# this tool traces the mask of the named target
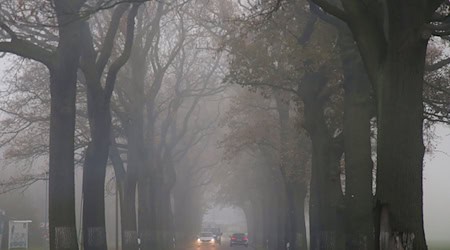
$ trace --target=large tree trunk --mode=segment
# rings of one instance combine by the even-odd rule
[[[359,1],[343,1],[343,7],[348,14],[348,22],[358,46],[371,80],[376,89],[378,128],[377,161],[377,202],[383,223],[377,222],[380,233],[380,249],[427,249],[423,228],[422,179],[424,146],[423,141],[423,109],[422,96],[425,54],[428,40],[425,27],[434,11],[444,1],[418,1],[386,1],[383,6],[383,15],[379,19],[369,16],[367,6]]]
[[[288,221],[287,226],[289,227],[287,231],[288,235],[287,236],[288,241],[290,244],[290,250],[307,250],[306,231],[304,209],[304,202],[306,195],[306,188],[303,183],[297,184],[291,183],[289,188],[286,194],[287,201],[288,205],[287,213],[288,213],[287,219]]]
[[[310,188],[311,197],[310,200],[310,235],[311,249],[345,249],[344,246],[345,241],[343,231],[342,221],[343,214],[342,195],[339,166],[341,153],[336,150],[334,140],[331,136],[328,130],[323,112],[323,106],[325,101],[320,95],[322,88],[326,86],[327,79],[321,71],[316,72],[310,72],[304,76],[302,98],[304,103],[305,121],[305,127],[310,136],[312,144],[312,164]]]
[[[392,35],[390,46],[377,83],[378,119],[378,143],[377,191],[376,195],[378,203],[386,213],[387,223],[381,229],[380,238],[390,242],[388,248],[381,242],[380,249],[427,249],[423,227],[422,180],[424,147],[423,140],[423,103],[422,93],[423,89],[424,61],[426,51],[427,41],[421,38],[418,31],[407,29]]]
[[[57,14],[59,26],[59,42],[57,52],[57,59],[56,63],[50,70],[51,113],[50,122],[49,170],[49,214],[50,250],[69,249],[77,250],[78,248],[75,213],[75,195],[74,172],[74,145],[76,85],[77,81],[77,73],[80,54],[81,21],[78,17],[78,12],[82,3],[70,3],[67,1],[56,1],[55,6]]]
[[[349,31],[342,31],[339,37],[340,54],[343,67],[345,96],[344,113],[344,140],[345,162],[345,187],[346,241],[346,249],[351,250],[371,250],[375,248],[374,237],[373,208],[374,210],[372,185],[373,175],[373,163],[371,157],[370,118],[371,120],[373,107],[371,99],[371,86],[356,47]]]
[[[286,103],[280,96],[276,95],[276,101],[280,127],[279,129],[280,139],[280,167],[285,195],[286,213],[284,217],[286,225],[284,238],[286,243],[289,243],[290,250],[295,250],[300,249],[305,250],[307,246],[306,243],[306,236],[304,214],[304,199],[306,195],[306,188],[304,183],[299,179],[300,177],[298,173],[301,166],[293,163],[293,159],[289,157],[290,145],[294,144],[290,140],[289,134],[292,130],[289,125],[289,103]],[[283,248],[286,247],[285,243]]]

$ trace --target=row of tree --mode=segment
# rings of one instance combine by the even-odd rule
[[[392,1],[317,1],[265,1],[256,6],[236,5],[237,13],[235,18],[242,20],[235,27],[235,35],[227,40],[230,56],[230,72],[225,81],[245,86],[265,98],[256,104],[248,101],[248,93],[244,92],[235,106],[231,108],[225,122],[229,131],[223,145],[234,157],[239,150],[247,160],[234,159],[247,167],[247,175],[242,173],[242,168],[229,167],[240,178],[231,180],[241,182],[240,187],[250,191],[244,194],[238,192],[237,184],[225,184],[218,194],[219,202],[242,207],[247,216],[250,231],[256,243],[274,249],[283,249],[288,242],[291,249],[307,249],[304,208],[307,197],[311,249],[427,249],[423,227],[422,180],[424,145],[424,132],[434,122],[447,122],[448,102],[448,79],[444,76],[448,62],[439,52],[446,47],[448,4],[443,1],[396,2]],[[431,35],[443,37],[434,39],[427,58],[427,46]]]
[[[123,249],[137,249],[139,237],[142,249],[172,249],[174,238],[186,238],[200,227],[203,204],[200,190],[211,183],[218,184],[218,200],[244,209],[254,243],[281,250],[288,242],[291,249],[306,249],[305,201],[309,201],[310,249],[427,249],[423,227],[422,182],[424,116],[428,122],[448,121],[448,80],[443,76],[448,60],[439,56],[448,33],[448,3],[443,0],[386,1],[269,0],[244,3],[240,1],[135,1],[87,0],[27,1],[6,0],[0,6],[0,50],[28,60],[3,96],[2,110],[5,114],[2,144],[8,146],[8,155],[17,159],[45,160],[48,155],[50,249],[78,249],[79,237],[85,249],[107,249],[104,198],[107,166],[112,164],[120,198],[121,240]],[[226,161],[238,161],[213,171],[216,161],[209,150],[217,137],[209,132],[218,124],[222,101],[230,95],[220,83],[246,85],[253,93],[239,91],[227,114],[220,119],[226,136],[221,141]],[[78,237],[76,228],[74,167],[77,162],[83,166],[83,204],[82,235]],[[436,41],[426,65],[427,44],[432,35],[445,38]]]
[[[1,6],[1,35],[0,50],[28,59],[18,71],[19,77],[10,78],[10,86],[3,96],[2,110],[5,114],[4,124],[13,125],[2,136],[3,145],[8,147],[8,157],[14,161],[34,159],[39,164],[49,158],[49,197],[50,249],[78,249],[80,240],[84,249],[107,249],[105,221],[105,190],[108,164],[113,166],[120,206],[121,238],[122,249],[138,249],[138,237],[141,249],[172,249],[175,239],[188,238],[201,227],[201,217],[204,206],[200,191],[209,182],[202,169],[209,168],[210,164],[203,166],[198,161],[206,155],[201,148],[211,144],[211,129],[217,121],[216,108],[204,104],[207,98],[221,93],[225,87],[219,84],[225,71],[221,53],[211,49],[219,43],[201,20],[209,17],[217,5],[206,1],[188,2],[176,1],[60,1],[53,3],[46,1],[27,2],[23,1],[4,1]],[[83,167],[81,236],[77,236],[74,171],[75,163]],[[23,179],[10,184],[21,187],[31,179]],[[174,191],[178,172],[183,179]],[[221,104],[219,100],[209,100],[209,103]],[[47,67],[47,71],[35,61]]]

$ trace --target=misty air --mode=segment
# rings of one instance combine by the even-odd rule
[[[450,0],[62,0],[0,0],[0,250],[243,250],[450,250]]]

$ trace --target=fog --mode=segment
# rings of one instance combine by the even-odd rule
[[[343,1],[295,0],[168,0],[150,1],[88,0],[28,1],[6,0],[0,2],[0,248],[7,249],[7,244],[42,250],[175,250],[239,248],[281,250],[367,250],[450,249],[450,115],[449,2],[442,0],[411,4],[387,0],[374,6]],[[10,224],[15,220],[31,220],[27,236]]]
[[[436,146],[433,153],[427,156],[425,161],[424,176],[424,220],[426,233],[430,241],[445,242],[448,244],[449,240],[448,233],[450,230],[450,211],[447,209],[450,205],[450,198],[448,177],[450,177],[450,169],[448,163],[450,159],[447,153],[450,149],[450,140],[449,133],[450,131],[447,127],[439,126],[436,129],[436,133],[438,137],[436,141]]]

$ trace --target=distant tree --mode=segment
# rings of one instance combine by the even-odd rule
[[[262,244],[272,234],[277,235],[285,243],[284,234],[286,229],[286,236],[291,246],[300,249],[306,249],[306,233],[304,213],[304,208],[308,178],[308,165],[310,157],[309,144],[306,134],[297,132],[298,124],[302,119],[298,117],[289,101],[281,98],[279,93],[275,93],[276,98],[269,98],[265,99],[258,93],[244,91],[234,101],[229,110],[223,118],[223,123],[228,131],[221,143],[225,150],[225,158],[231,160],[233,165],[246,164],[240,162],[239,158],[243,156],[259,158],[264,162],[254,159],[251,167],[243,166],[229,169],[230,179],[223,180],[232,182],[231,187],[249,186],[243,189],[251,189],[250,193],[256,192],[249,198],[250,204],[243,202],[240,205],[249,217],[248,223],[253,235],[258,244]],[[264,212],[258,210],[261,206],[265,209],[276,209],[272,212],[280,217],[276,219],[281,227],[264,228],[268,231],[267,235],[262,231],[268,219],[263,217]],[[241,173],[248,171],[252,173],[247,176],[248,180],[237,179],[247,184],[236,184],[234,178]],[[271,197],[272,192],[276,192],[272,198],[279,197],[279,201],[267,201],[266,197]],[[225,191],[221,190],[218,192],[229,192],[235,195],[231,190]],[[275,208],[273,202],[278,203],[279,208]],[[281,247],[278,245],[270,245],[271,248]],[[262,186],[253,187],[260,182]],[[224,178],[220,174],[218,178]],[[236,193],[242,192],[236,189]],[[288,216],[288,222],[284,216]],[[270,238],[271,244],[274,239]],[[231,197],[226,200],[234,199]],[[257,171],[256,175],[253,171]]]
[[[322,239],[326,239],[330,242],[336,239],[342,247],[345,241],[344,227],[341,221],[344,215],[343,202],[343,196],[340,179],[341,174],[340,161],[343,153],[342,126],[342,118],[343,104],[340,66],[337,48],[329,44],[326,39],[335,39],[337,35],[332,28],[320,21],[316,20],[304,7],[304,2],[290,2],[281,6],[279,12],[273,13],[270,20],[261,19],[259,15],[247,22],[253,22],[260,28],[256,31],[248,27],[248,23],[240,23],[241,36],[229,39],[228,44],[231,56],[230,63],[230,72],[227,81],[258,89],[267,95],[271,95],[270,90],[274,89],[282,92],[285,99],[290,100],[298,104],[299,114],[302,118],[302,124],[311,139],[312,147],[312,160],[310,190],[311,194],[310,203],[310,225],[312,247]],[[294,17],[298,22],[290,22]],[[295,242],[292,238],[288,242]]]

